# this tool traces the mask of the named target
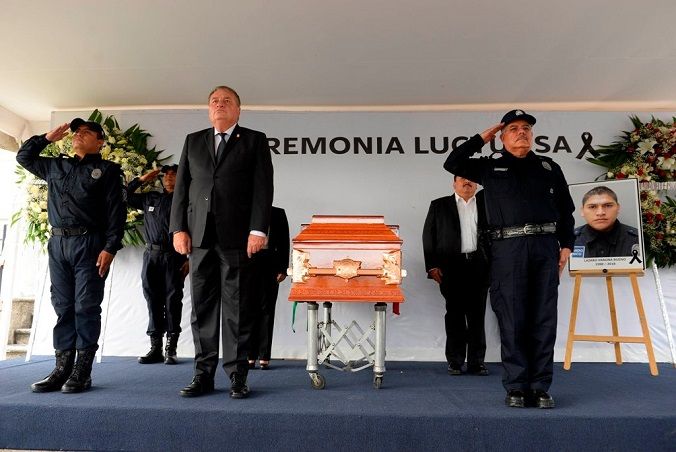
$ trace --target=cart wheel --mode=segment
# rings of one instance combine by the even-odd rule
[[[320,390],[325,388],[325,378],[320,374],[316,372],[313,372],[309,374],[311,381],[312,388],[315,389]]]
[[[380,389],[382,385],[383,380],[383,376],[374,376],[373,383],[374,388],[376,389]]]

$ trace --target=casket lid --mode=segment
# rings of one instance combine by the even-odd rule
[[[402,241],[392,229],[398,230],[398,226],[389,226],[385,224],[383,216],[366,216],[330,215],[314,215],[310,224],[306,227],[293,239],[293,243],[308,242],[331,242],[352,243],[356,242],[383,243],[402,243]]]

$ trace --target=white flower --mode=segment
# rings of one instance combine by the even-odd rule
[[[653,151],[653,147],[658,143],[655,139],[648,139],[650,140],[645,140],[639,143],[638,146],[639,153],[642,155]]]
[[[665,159],[664,157],[660,156],[657,161],[657,166],[662,169],[666,170],[670,170],[676,168],[676,161],[673,156]]]

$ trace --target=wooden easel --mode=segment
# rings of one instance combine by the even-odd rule
[[[573,296],[569,329],[563,369],[569,370],[571,366],[573,341],[606,342],[614,344],[616,364],[621,366],[622,360],[620,343],[643,343],[646,347],[651,375],[657,376],[658,372],[648,326],[639,288],[637,277],[645,275],[643,270],[576,270],[569,273],[575,277],[575,282]],[[581,285],[583,277],[605,277],[607,289],[612,329],[612,336],[592,335],[581,335],[575,334],[575,330]],[[637,310],[643,334],[642,336],[619,336],[612,277],[626,277],[630,278]]]

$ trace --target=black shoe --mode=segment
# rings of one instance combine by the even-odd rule
[[[90,389],[92,385],[91,376],[92,365],[95,357],[98,346],[94,346],[86,349],[77,350],[77,358],[73,368],[73,370],[68,379],[63,385],[61,389],[61,393],[79,393]]]
[[[526,399],[524,391],[516,389],[511,389],[513,390],[509,390],[505,398],[505,404],[510,407],[522,408],[526,406]]]
[[[136,358],[140,364],[147,364],[160,363],[164,362],[164,358],[162,349],[162,345],[163,340],[162,336],[150,336],[150,342],[151,346],[150,349],[146,355]]]
[[[260,369],[263,370],[268,370],[270,369],[270,365],[268,361],[267,363],[260,362]]]
[[[529,402],[529,406],[538,407],[536,408],[547,409],[554,408],[555,404],[554,400],[546,391],[542,390],[534,390],[530,392]]]
[[[56,363],[54,370],[46,377],[42,380],[36,382],[31,385],[31,390],[36,393],[49,392],[61,390],[62,386],[68,379],[72,372],[76,354],[76,350],[68,350],[60,351],[55,351]]]
[[[256,368],[255,361],[255,359],[253,362],[249,361],[248,364],[248,368],[250,369],[254,369]]]
[[[481,376],[485,376],[489,375],[488,369],[486,367],[483,363],[479,364],[473,365],[468,365],[467,369],[467,373],[473,375]]]
[[[448,366],[448,372],[450,375],[457,376],[462,374],[462,366],[456,363],[449,363]]]
[[[167,339],[165,349],[164,364],[170,365],[174,365],[178,363],[177,354],[177,345],[179,334],[171,333],[173,334],[167,334]]]
[[[246,384],[246,376],[238,373],[233,373],[231,376],[231,383],[230,397],[236,399],[242,399],[248,397],[249,393],[249,390]]]
[[[191,383],[180,391],[180,395],[184,397],[195,397],[207,394],[213,392],[214,388],[214,384],[213,380],[207,376],[203,375],[195,375]]]

